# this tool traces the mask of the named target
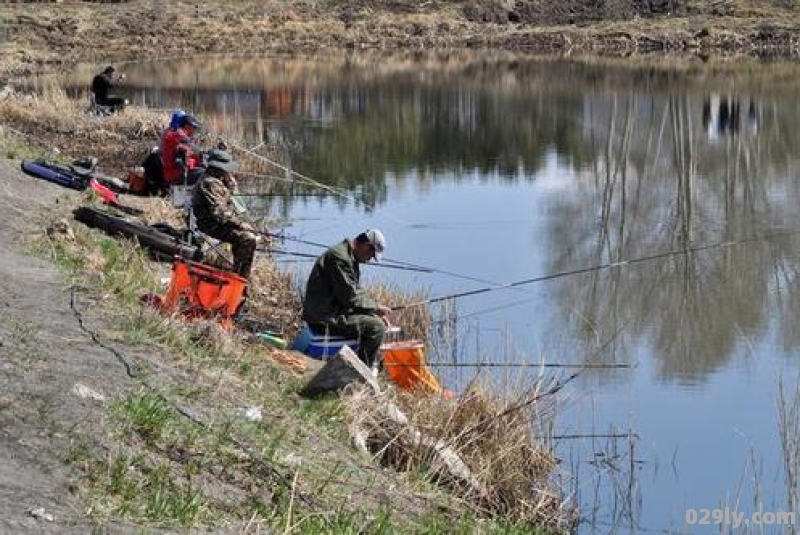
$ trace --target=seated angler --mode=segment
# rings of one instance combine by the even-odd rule
[[[236,183],[232,173],[235,167],[232,157],[228,152],[218,149],[209,150],[205,173],[194,186],[192,198],[192,206],[198,229],[212,238],[231,244],[233,255],[234,271],[245,278],[249,278],[258,241],[258,237],[254,230],[253,226],[239,218],[232,204],[232,195],[236,187]]]
[[[389,308],[381,305],[368,296],[360,284],[360,264],[368,262],[374,258],[378,260],[385,247],[385,238],[379,230],[374,229],[363,232],[351,240],[347,239],[331,247],[317,259],[308,279],[303,307],[303,318],[314,334],[326,334],[359,340],[359,356],[368,366],[373,364],[384,338],[390,312]]]
[[[118,83],[125,79],[125,74],[114,77],[115,69],[113,66],[107,66],[103,72],[98,74],[93,78],[90,89],[95,104],[101,106],[106,106],[110,107],[112,111],[119,111],[123,110],[127,101],[123,98],[117,96],[111,95],[111,91],[115,88]]]
[[[177,129],[168,129],[163,133],[159,150],[162,165],[164,181],[168,184],[181,184],[194,185],[203,175],[203,153],[194,137],[197,131],[202,128],[202,124],[193,116],[187,114],[179,118]]]

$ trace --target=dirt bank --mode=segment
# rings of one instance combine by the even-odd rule
[[[37,213],[56,203],[63,190],[34,181],[20,173],[15,162],[3,159],[0,163],[0,203],[4,216],[0,221],[0,265],[3,275],[0,280],[0,305],[3,309],[0,324],[0,431],[0,533],[87,533],[92,529],[75,492],[76,468],[65,463],[71,445],[76,436],[101,434],[105,410],[103,404],[75,393],[83,386],[107,397],[117,394],[127,381],[124,368],[82,331],[70,305],[71,295],[66,282],[54,266],[25,254],[19,239],[36,230]],[[87,321],[99,330],[104,324],[97,314],[88,314]],[[80,306],[86,312],[89,304],[82,298]],[[43,508],[38,517],[31,512]]]
[[[36,3],[35,15],[28,3],[5,3],[0,6],[3,27],[0,78],[6,79],[32,72],[57,68],[78,61],[105,62],[207,52],[221,53],[308,52],[336,49],[418,50],[466,48],[490,48],[541,53],[627,55],[654,51],[699,54],[794,55],[799,38],[798,9],[789,2],[761,3],[749,0],[725,0],[717,2],[696,2],[679,0],[590,2],[586,1],[550,2],[535,0],[511,2],[470,0],[418,2],[410,0],[335,2],[269,0],[265,2],[204,3],[153,1],[110,3]]]

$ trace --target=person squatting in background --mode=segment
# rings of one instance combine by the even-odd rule
[[[94,76],[90,89],[94,96],[94,102],[98,105],[111,107],[113,111],[120,111],[124,109],[126,103],[125,99],[111,94],[111,92],[116,86],[120,82],[126,77],[123,73],[114,78],[115,68],[112,66],[107,66],[104,71]]]

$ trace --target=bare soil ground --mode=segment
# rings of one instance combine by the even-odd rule
[[[0,533],[87,533],[93,529],[72,486],[76,478],[75,468],[64,462],[76,434],[101,431],[105,410],[102,403],[81,397],[72,390],[83,385],[105,396],[114,396],[127,382],[126,370],[91,339],[81,328],[70,306],[71,296],[66,282],[54,266],[27,255],[20,239],[31,231],[41,210],[56,203],[63,189],[35,181],[22,174],[13,160],[0,160],[0,208],[5,216],[0,219],[0,308],[0,451]],[[86,321],[100,327],[103,321],[95,314],[88,314]],[[31,511],[44,508],[44,515],[37,517]],[[80,308],[88,309],[85,299]]]

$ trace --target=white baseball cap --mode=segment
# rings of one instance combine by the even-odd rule
[[[386,241],[384,235],[380,230],[375,229],[371,229],[364,232],[365,237],[366,235],[367,242],[373,246],[375,250],[375,257],[376,261],[380,261],[384,250],[386,245]]]

